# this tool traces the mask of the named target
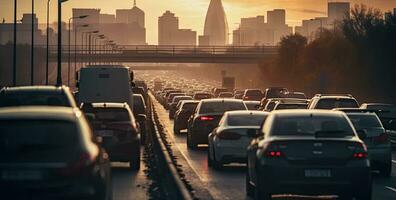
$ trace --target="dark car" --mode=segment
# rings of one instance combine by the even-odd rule
[[[177,109],[177,105],[178,105],[180,101],[187,100],[193,100],[191,96],[175,96],[172,101],[172,102],[169,107],[169,117],[170,119],[174,119],[174,115]]]
[[[260,101],[244,101],[245,105],[247,106],[248,110],[258,110],[260,103]]]
[[[65,86],[58,87],[52,86],[22,86],[20,87],[7,87],[0,90],[0,107],[25,106],[55,106],[70,107],[77,108],[77,104],[69,88]]]
[[[269,87],[271,88],[267,88],[264,93],[264,97],[261,100],[260,106],[259,110],[264,110],[266,105],[267,105],[269,99],[279,98],[283,98],[287,97],[284,95],[289,92],[287,89],[288,88],[280,87]]]
[[[194,114],[191,116],[188,129],[187,140],[187,146],[191,149],[195,149],[198,144],[208,144],[208,136],[212,131],[218,124],[221,118],[226,111],[243,110],[247,110],[246,106],[242,100],[228,99],[207,99],[205,100],[201,100],[196,109]]]
[[[0,191],[3,199],[89,199],[108,200],[112,198],[112,189],[110,165],[107,153],[96,144],[100,139],[93,138],[92,132],[82,113],[77,108],[53,107],[40,107],[0,108],[0,151],[1,155],[0,168],[1,175],[0,182]]]
[[[89,104],[83,105],[82,109],[89,120],[91,125],[93,128],[95,136],[99,136],[103,138],[102,146],[109,154],[111,161],[129,162],[131,170],[140,170],[140,132],[134,116],[127,103],[93,103]]]
[[[218,96],[218,98],[234,98],[234,94],[231,92],[221,92]]]
[[[188,128],[188,120],[193,113],[197,106],[199,102],[200,101],[190,100],[184,100],[185,101],[182,101],[180,107],[179,105],[179,109],[175,112],[174,121],[174,133],[176,134],[180,134],[180,131]]]
[[[133,87],[132,90],[133,94],[139,94],[143,96],[144,98],[144,100],[147,104],[148,94],[144,88],[142,87]]]
[[[134,94],[133,97],[134,102],[133,103],[133,113],[136,119],[139,124],[141,136],[141,142],[142,144],[146,144],[147,136],[147,109],[143,96],[140,94]]]
[[[367,200],[371,199],[372,184],[370,164],[366,145],[359,137],[345,113],[337,111],[313,110],[285,110],[271,112],[261,130],[262,136],[252,141],[248,149],[248,158],[246,182],[246,191],[249,196],[255,195],[255,199],[271,199],[271,195],[284,194],[307,195],[338,195],[340,199],[349,199],[353,198]]]
[[[244,92],[244,94],[242,98],[243,100],[248,101],[258,101],[262,100],[263,96],[263,94],[261,90],[257,89],[246,89]]]
[[[244,91],[245,90],[235,90],[234,93],[234,98],[237,99],[243,99]]]
[[[170,108],[170,106],[172,102],[174,97],[179,96],[186,96],[186,94],[181,92],[176,92],[178,93],[170,93],[168,97],[165,105],[165,109],[169,110]]]
[[[193,99],[196,100],[208,99],[212,98],[212,95],[209,93],[202,92],[198,92],[193,95]]]
[[[218,95],[222,92],[228,92],[228,89],[226,88],[214,88],[213,91],[213,95],[214,97],[218,97]]]

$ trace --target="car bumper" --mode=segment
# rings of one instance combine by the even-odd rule
[[[215,159],[220,162],[225,164],[232,163],[246,163],[247,157],[247,147],[243,146],[229,145],[231,144],[222,143],[218,143],[214,145]]]
[[[342,167],[324,168],[331,170],[332,177],[328,178],[309,178],[305,177],[305,169],[316,169],[320,167],[304,166],[283,167],[279,166],[261,166],[258,175],[261,183],[264,190],[269,192],[272,194],[286,194],[309,195],[330,195],[339,194],[356,191],[358,189],[363,190],[371,187],[371,173],[369,167]]]
[[[392,162],[392,154],[391,147],[386,147],[382,148],[370,148],[368,149],[368,153],[372,168],[375,169],[379,168],[386,164],[388,164]]]
[[[109,155],[110,160],[113,161],[128,162],[132,159],[131,158],[140,154],[140,136],[139,138],[135,138],[134,140],[128,142],[124,142],[109,146],[104,147],[105,149]]]

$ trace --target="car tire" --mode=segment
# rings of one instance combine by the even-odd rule
[[[257,177],[256,180],[257,180],[255,184],[254,193],[254,199],[257,200],[271,200],[272,198],[271,194],[267,191],[265,191],[262,183],[259,177]],[[257,171],[257,165],[255,170]],[[255,173],[259,174],[259,172],[257,172]]]
[[[250,183],[250,178],[248,170],[246,170],[246,182],[245,186],[246,194],[248,197],[253,197],[254,195],[254,188]]]
[[[134,156],[129,163],[129,168],[133,171],[138,171],[140,169],[141,161],[140,154],[140,150],[137,152],[139,152],[138,155]]]
[[[217,170],[221,170],[223,167],[223,163],[220,162],[222,161],[218,161],[216,160],[214,148],[212,147],[213,158],[212,163],[212,167]]]
[[[384,164],[382,167],[382,168],[379,169],[379,172],[382,177],[390,177],[392,172],[392,164],[390,163],[386,163],[388,164]]]
[[[192,134],[188,133],[187,138],[187,145],[188,149],[195,150],[196,150],[197,146],[196,142],[195,144],[194,142],[192,138],[191,139],[191,135]]]

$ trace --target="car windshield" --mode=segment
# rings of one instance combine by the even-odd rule
[[[71,106],[68,101],[65,95],[60,94],[38,93],[24,94],[20,94],[14,93],[16,94],[9,94],[1,95],[0,98],[0,107],[19,106],[62,106],[69,107]]]
[[[280,104],[276,106],[275,110],[279,110],[292,109],[307,109],[307,104]]]
[[[333,98],[335,99],[321,99],[318,103],[316,107],[316,109],[326,109],[343,108],[359,108],[359,106],[357,102],[353,99],[337,99]]]
[[[361,130],[373,128],[382,128],[382,125],[380,121],[376,116],[372,115],[353,114],[348,114],[348,116],[351,121],[355,127],[356,130]]]
[[[339,137],[354,136],[354,132],[352,128],[346,119],[340,117],[318,116],[281,116],[275,118],[272,130],[271,131],[271,135],[280,136],[312,136],[335,137]]]
[[[263,115],[229,115],[227,119],[227,124],[230,126],[261,126],[262,122],[263,123],[267,116]]]
[[[199,113],[201,114],[210,113],[223,113],[227,111],[240,110],[247,110],[247,109],[245,105],[242,101],[234,102],[228,102],[224,101],[226,102],[205,102],[201,105]]]
[[[10,154],[39,152],[46,151],[54,151],[59,149],[72,147],[76,145],[78,141],[77,128],[76,124],[67,121],[51,120],[0,120],[0,153],[9,155]]]
[[[94,121],[110,121],[115,122],[120,121],[128,121],[130,120],[130,116],[128,111],[126,109],[120,108],[95,108],[93,112],[93,113],[95,116]]]
[[[134,103],[133,101],[134,106],[144,106],[144,101],[142,97],[140,96],[135,96],[133,97]]]

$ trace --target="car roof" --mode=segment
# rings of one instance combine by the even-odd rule
[[[59,87],[53,86],[19,86],[17,87],[6,87],[1,90],[2,93],[13,93],[28,92],[32,92],[36,93],[36,92],[40,93],[40,92],[44,93],[49,92],[53,92],[62,93],[64,88],[65,89],[68,87],[64,86]]]
[[[245,104],[260,104],[260,101],[244,101]]]
[[[271,112],[271,114],[279,116],[291,116],[289,117],[298,116],[310,115],[315,116],[345,116],[345,113],[341,112],[342,111],[326,110],[319,110],[321,109],[316,110],[298,109],[292,109],[290,110],[276,110]]]
[[[207,99],[201,100],[202,103],[217,102],[243,102],[243,101],[238,99],[224,98],[214,98],[212,99]]]
[[[107,102],[103,102],[101,103],[92,103],[92,107],[95,108],[129,108],[128,104],[126,103],[119,103]]]
[[[236,116],[247,115],[245,116],[252,115],[268,115],[269,113],[270,112],[260,111],[251,111],[244,110],[240,110],[236,111],[228,111],[224,113],[230,116],[234,116],[238,115]]]
[[[380,103],[364,103],[361,105],[375,106],[396,106],[394,104]]]
[[[61,120],[74,121],[82,116],[82,114],[80,110],[76,108],[61,107],[47,106],[26,106],[22,107],[8,107],[0,108],[0,120],[13,119],[42,119]]]

